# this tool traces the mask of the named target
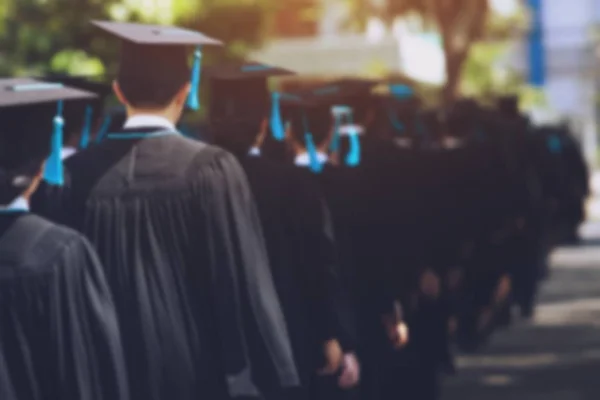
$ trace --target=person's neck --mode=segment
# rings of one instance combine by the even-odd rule
[[[135,108],[127,107],[127,117],[130,118],[137,116],[148,115],[164,118],[173,124],[177,124],[178,118],[170,109],[139,109]]]

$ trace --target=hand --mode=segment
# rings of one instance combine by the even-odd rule
[[[437,274],[431,269],[428,269],[421,275],[420,286],[422,293],[429,297],[433,299],[437,299],[440,294],[440,280]]]
[[[339,343],[335,338],[324,343],[323,348],[324,353],[326,361],[325,365],[322,369],[318,370],[318,375],[333,375],[338,372],[342,365],[343,359],[343,352]]]
[[[463,270],[459,267],[454,267],[449,270],[447,275],[448,289],[449,289],[453,292],[457,291],[458,290],[462,280],[463,274]]]
[[[394,349],[400,349],[404,347],[408,344],[409,340],[409,331],[408,327],[404,322],[400,321],[392,323],[388,320],[384,320],[385,329],[389,339]]]
[[[458,329],[458,321],[457,317],[453,316],[451,316],[448,320],[448,331],[451,336],[456,334],[456,333]]]
[[[478,317],[477,330],[480,333],[485,331],[489,326],[492,321],[493,313],[492,309],[487,307],[483,309],[482,309]]]
[[[523,217],[518,217],[515,222],[516,224],[516,228],[520,231],[521,231],[525,228],[526,224],[526,219]]]
[[[512,283],[511,278],[507,275],[503,275],[500,279],[497,285],[495,295],[495,305],[498,305],[504,302],[508,297],[512,289]]]
[[[338,380],[338,384],[341,388],[346,390],[352,388],[357,385],[360,379],[360,365],[357,358],[352,352],[348,354],[344,355],[342,365],[343,371],[341,375]]]

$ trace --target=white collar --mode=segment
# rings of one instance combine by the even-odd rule
[[[158,127],[167,129],[172,130],[176,130],[175,125],[164,117],[154,115],[146,114],[140,114],[128,118],[123,127],[127,129],[133,128],[152,127]]]
[[[261,156],[261,149],[258,147],[254,146],[249,150],[248,155],[257,157]]]
[[[9,205],[4,206],[0,206],[0,211],[29,211],[30,208],[28,200],[21,196],[12,201]]]
[[[294,162],[296,166],[301,166],[305,167],[310,165],[310,158],[308,152],[303,152],[305,153],[298,154],[296,157]],[[328,157],[325,153],[321,152],[316,152],[318,162],[321,164],[324,164],[328,162]]]
[[[77,149],[73,147],[67,146],[69,147],[63,147],[61,151],[61,160],[64,160],[69,157],[73,155],[77,152]]]

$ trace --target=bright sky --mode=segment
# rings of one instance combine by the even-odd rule
[[[514,14],[518,11],[519,7],[519,0],[488,0],[490,5],[495,12],[501,15],[506,16],[510,16]]]

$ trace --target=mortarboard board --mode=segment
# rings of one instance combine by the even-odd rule
[[[63,181],[61,153],[63,142],[63,129],[64,121],[62,116],[63,102],[77,101],[95,98],[95,94],[66,86],[60,83],[45,82],[40,80],[27,78],[0,79],[0,162],[3,188],[10,191],[24,189],[18,185],[14,186],[7,180],[13,180],[17,177],[31,178],[43,160],[49,155],[44,173],[44,178],[49,184],[62,185]],[[25,182],[29,179],[18,179],[18,181]],[[50,136],[50,129],[54,130]],[[7,200],[3,195],[2,200]]]
[[[211,83],[210,92],[211,120],[238,118],[248,116],[252,118],[258,116],[263,117],[267,110],[269,103],[271,104],[270,121],[270,127],[274,137],[278,141],[282,141],[284,137],[284,127],[281,115],[280,104],[281,94],[277,92],[269,93],[267,79],[273,77],[294,75],[295,73],[286,69],[261,63],[248,61],[215,65],[206,69],[206,73],[209,77]]]
[[[171,79],[187,79],[189,72],[187,49],[191,47],[196,47],[191,75],[191,89],[188,100],[188,107],[194,110],[199,109],[198,92],[199,88],[201,68],[202,46],[221,46],[222,42],[198,32],[177,27],[156,25],[103,21],[92,21],[93,25],[122,40],[123,44],[121,50],[118,82],[130,80],[140,82],[140,86],[149,81],[165,82]]]

